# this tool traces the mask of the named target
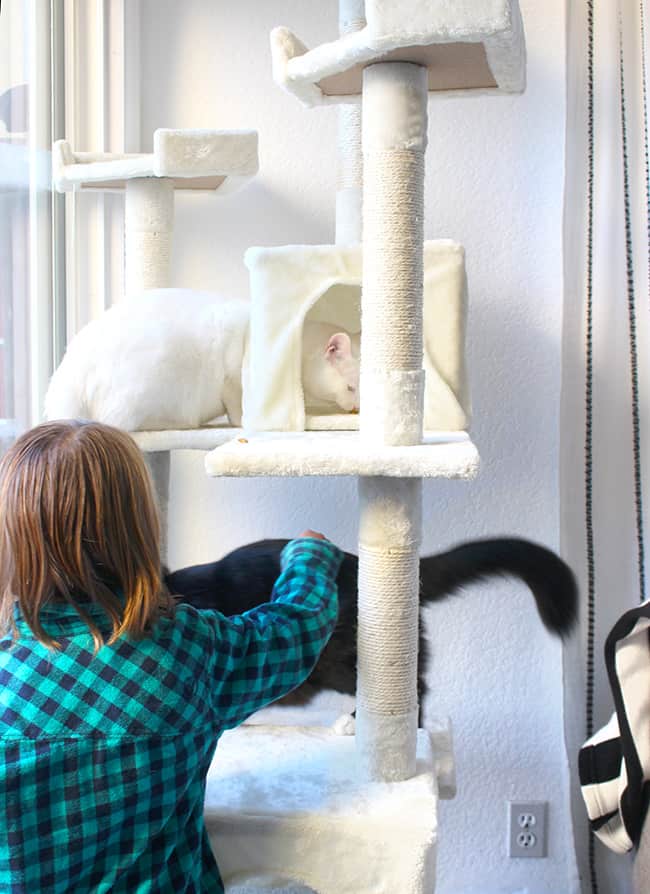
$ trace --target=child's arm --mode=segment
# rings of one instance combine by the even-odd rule
[[[269,602],[241,615],[227,618],[216,612],[201,612],[202,618],[210,627],[214,644],[212,654],[206,658],[210,663],[214,711],[222,728],[234,727],[265,705],[283,696],[301,684],[309,675],[335,627],[338,609],[336,578],[342,559],[342,552],[328,540],[309,537],[290,541],[283,550],[281,558],[282,573],[276,582]]]

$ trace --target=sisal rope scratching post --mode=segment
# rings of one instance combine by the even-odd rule
[[[363,83],[363,258],[360,437],[372,444],[415,445],[422,442],[424,392],[422,315],[423,263],[423,200],[427,118],[427,76],[425,68],[409,63],[379,63],[365,68]],[[357,717],[357,754],[361,776],[376,781],[397,781],[414,776],[417,727],[417,660],[419,549],[421,534],[421,479],[359,478],[360,519]]]
[[[125,292],[127,296],[148,289],[169,287],[174,213],[174,184],[172,179],[161,177],[128,179],[125,186]]]

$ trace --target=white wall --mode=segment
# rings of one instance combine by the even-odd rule
[[[468,349],[475,418],[473,434],[482,455],[482,471],[475,483],[427,482],[424,488],[424,553],[433,552],[459,540],[502,533],[523,535],[558,547],[558,463],[562,285],[562,205],[564,114],[564,2],[522,2],[529,52],[529,88],[523,97],[431,102],[425,237],[452,237],[466,244],[471,300]],[[428,711],[453,717],[460,794],[441,809],[438,894],[512,894],[566,894],[576,891],[566,758],[563,745],[562,648],[543,631],[527,591],[513,583],[499,583],[458,597],[427,612],[434,656]],[[142,0],[142,149],[148,149],[156,126],[258,128],[262,172],[246,191],[228,198],[178,197],[173,284],[247,294],[247,278],[241,255],[248,245],[330,242],[333,238],[336,110],[306,110],[271,83],[268,32],[275,24],[287,24],[311,46],[336,35],[336,1],[296,0],[217,2],[213,0]],[[205,479],[202,454],[177,454],[173,461],[170,556],[173,565],[209,560],[242,543],[265,536],[291,536],[307,526],[322,530],[348,550],[356,546],[356,483],[347,480],[239,481]],[[506,858],[506,801],[538,799],[550,801],[549,859],[535,861]]]
[[[650,420],[649,321],[647,298],[648,243],[645,180],[646,151],[643,122],[646,100],[641,36],[644,7],[634,3],[613,4],[607,0],[597,0],[592,4],[570,4],[567,85],[568,97],[565,212],[565,310],[563,324],[563,383],[561,473],[561,529],[563,550],[577,573],[582,595],[580,638],[575,638],[566,665],[566,738],[574,755],[586,736],[587,671],[590,638],[593,645],[592,711],[594,731],[605,724],[615,709],[603,655],[605,641],[615,621],[642,598],[638,561],[628,290],[631,284],[635,297],[635,338],[638,343],[638,400],[642,499],[647,507],[650,457],[645,447]],[[632,890],[631,855],[620,856],[594,841],[594,861],[599,891],[626,894]],[[590,302],[591,402],[591,468],[589,472],[593,561],[589,575],[586,504],[587,364],[587,298]],[[629,246],[633,260],[630,281],[628,277],[628,236],[625,217],[619,57],[622,45],[624,56],[626,126],[626,159],[631,187]],[[583,873],[588,879],[588,832],[583,799],[577,787],[574,793],[575,834]],[[589,117],[588,16],[592,17],[593,118]],[[590,133],[593,144],[593,188],[588,195]],[[646,548],[644,576],[648,579],[650,560]],[[590,232],[594,250],[590,259],[588,248]],[[592,274],[589,287],[589,260]]]

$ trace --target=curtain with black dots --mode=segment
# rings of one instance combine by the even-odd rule
[[[650,324],[649,207],[650,185],[648,117],[648,33],[650,6],[640,0],[580,0],[567,4],[567,100],[565,218],[565,294],[561,431],[562,553],[577,573],[582,596],[580,633],[565,649],[565,709],[567,746],[573,775],[573,818],[583,894],[628,894],[631,890],[631,858],[616,856],[589,837],[584,805],[577,788],[577,749],[590,734],[605,723],[614,710],[603,658],[603,642],[615,621],[626,609],[647,598],[646,537],[650,499]]]

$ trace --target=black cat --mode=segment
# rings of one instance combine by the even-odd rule
[[[424,604],[441,600],[467,584],[493,576],[513,576],[523,581],[533,593],[542,622],[552,633],[562,636],[570,632],[577,618],[577,588],[573,573],[563,560],[546,548],[523,539],[501,538],[467,542],[440,554],[422,558],[420,562],[420,599]],[[264,540],[238,548],[219,561],[185,568],[165,575],[170,592],[180,595],[182,601],[201,609],[216,609],[226,615],[240,614],[267,601],[280,571],[280,554],[288,540]],[[306,704],[321,690],[329,689],[353,695],[356,689],[357,578],[358,558],[346,552],[337,579],[340,611],[336,629],[313,671],[305,683],[280,701],[284,704]],[[425,693],[426,655],[421,630],[420,638],[418,686],[420,704]]]

